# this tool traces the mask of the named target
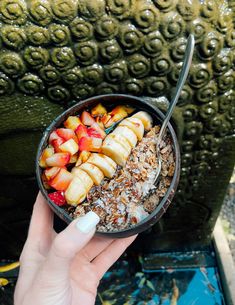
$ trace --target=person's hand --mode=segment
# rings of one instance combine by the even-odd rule
[[[91,212],[82,217],[72,222],[65,230],[58,234],[53,229],[53,214],[40,193],[39,192],[34,208],[27,240],[21,255],[20,262],[20,271],[14,297],[14,305],[93,305],[95,302],[98,284],[103,275],[133,241],[136,236],[123,239],[115,240],[98,237],[93,237],[99,218],[95,213]]]

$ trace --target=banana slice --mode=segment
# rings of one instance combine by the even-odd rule
[[[94,184],[92,179],[86,172],[81,169],[77,167],[74,167],[71,172],[73,175],[81,179],[84,184],[86,189],[87,194],[93,185]]]
[[[125,150],[127,150],[128,154],[128,156],[131,152],[131,148],[132,148],[128,141],[127,142],[126,138],[121,135],[117,134],[114,134],[113,132],[111,133],[105,138],[105,142],[108,143],[110,141],[115,141],[122,145]]]
[[[102,154],[96,153],[92,153],[90,157],[88,158],[87,163],[90,163],[98,167],[103,173],[106,177],[111,178],[112,178],[116,170],[116,168],[117,164],[111,159],[109,157]]]
[[[143,138],[144,132],[144,126],[141,120],[137,118],[129,117],[131,118],[127,118],[120,122],[119,126],[125,126],[131,129],[136,135],[139,141]]]
[[[102,171],[96,166],[90,163],[86,162],[79,166],[80,170],[81,169],[89,175],[93,181],[95,185],[99,185],[103,179],[104,177],[104,175]]]
[[[75,176],[74,176],[66,191],[65,192],[65,198],[68,204],[75,206],[76,206],[83,201],[86,197],[87,193],[86,188],[83,182],[79,177]]]
[[[136,146],[137,142],[137,137],[135,133],[129,128],[125,126],[117,126],[115,130],[111,134],[118,135],[125,137],[125,138],[131,146],[133,149]]]
[[[148,131],[152,128],[153,124],[153,120],[152,118],[147,112],[143,111],[140,111],[138,112],[131,117],[132,118],[137,118],[141,120],[144,126],[144,128],[147,132]]]
[[[116,170],[117,165],[116,162],[115,162],[109,157],[103,154],[102,155],[102,156],[109,164],[111,166]]]
[[[104,141],[101,148],[102,152],[107,156],[108,156],[114,160],[115,162],[121,166],[125,166],[127,159],[129,155],[128,151],[120,144],[116,141],[110,138],[106,142],[106,138]]]

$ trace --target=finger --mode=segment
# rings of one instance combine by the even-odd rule
[[[34,240],[39,238],[39,234],[41,234],[45,232],[48,228],[52,228],[53,226],[53,214],[50,208],[42,194],[39,192],[35,203],[34,206],[31,220],[28,234],[28,238]]]
[[[30,258],[32,254],[31,252],[38,252],[43,255],[46,255],[50,247],[53,238],[56,232],[53,229],[53,213],[40,192],[39,193],[34,206],[30,224],[27,241],[24,248],[28,249],[26,251],[24,249],[22,255],[27,257],[26,259]]]
[[[85,247],[94,235],[96,226],[100,219],[98,215],[91,211],[84,216],[77,219],[72,222],[65,230],[58,234],[53,243],[50,251],[46,260],[43,265],[42,274],[43,281],[51,283],[59,283],[68,281],[70,265],[77,253]]]
[[[101,237],[94,237],[91,241],[91,242],[86,245],[79,254],[80,255],[84,256],[85,259],[90,262],[97,256],[115,240],[107,238]]]
[[[50,240],[53,234],[52,225],[53,221],[52,218],[52,214],[44,199],[40,193],[39,193],[35,202],[29,230],[28,237],[23,249],[20,259],[20,270],[16,288],[15,291],[15,295],[18,300],[22,298],[27,290],[29,290],[30,286],[31,285],[44,258],[43,254],[46,248],[50,248],[49,247]]]
[[[131,237],[123,239],[116,240],[108,247],[98,256],[93,260],[92,265],[95,266],[99,279],[101,279],[106,271],[108,270],[121,255],[127,248],[135,239],[137,235]]]

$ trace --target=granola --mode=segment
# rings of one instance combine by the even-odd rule
[[[143,138],[132,151],[130,156],[126,163],[125,167],[118,167],[114,176],[111,180],[106,178],[102,181],[100,185],[92,187],[85,201],[81,204],[69,211],[70,215],[74,218],[81,216],[91,210],[95,212],[100,216],[101,220],[97,227],[98,231],[105,232],[117,231],[129,228],[134,226],[153,212],[166,193],[171,183],[175,168],[175,159],[174,152],[172,148],[172,141],[168,134],[160,144],[160,150],[162,161],[161,179],[157,187],[153,184],[158,164],[156,157],[156,140],[161,126],[154,126],[149,132],[145,134]]]

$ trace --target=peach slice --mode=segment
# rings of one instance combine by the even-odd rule
[[[47,168],[44,172],[45,176],[47,179],[48,180],[49,180],[56,176],[56,174],[60,171],[61,167],[50,167],[52,168]]]
[[[56,153],[46,159],[46,165],[50,167],[56,166],[61,167],[62,167],[69,163],[70,159],[70,153]]]
[[[73,130],[74,132],[81,123],[82,125],[82,123],[79,117],[75,116],[69,116],[65,122],[64,121],[64,126],[67,128]]]
[[[78,166],[87,161],[91,154],[91,152],[85,151],[86,150],[80,152],[76,163],[75,166]]]
[[[93,117],[102,116],[107,113],[107,111],[105,107],[100,103],[97,105],[93,108],[92,107],[91,114]]]
[[[54,153],[54,148],[52,147],[48,147],[44,149],[40,157],[39,162],[40,167],[45,168],[47,167],[46,160],[47,158],[51,157]]]
[[[95,124],[95,121],[93,117],[91,116],[89,112],[85,111],[83,111],[81,115],[81,120],[84,125],[89,126],[91,126],[94,122]]]
[[[65,169],[63,168],[60,169],[60,170],[48,183],[51,187],[59,191],[65,191],[68,187],[73,178],[73,175]]]
[[[78,152],[79,148],[78,144],[76,143],[74,139],[70,138],[72,139],[70,139],[62,144],[62,145],[59,146],[60,151],[63,152],[67,152],[71,154],[72,155],[76,154]]]
[[[99,152],[101,148],[102,143],[102,139],[99,138],[83,137],[79,140],[79,150],[81,151],[85,150],[86,151],[95,152]]]

